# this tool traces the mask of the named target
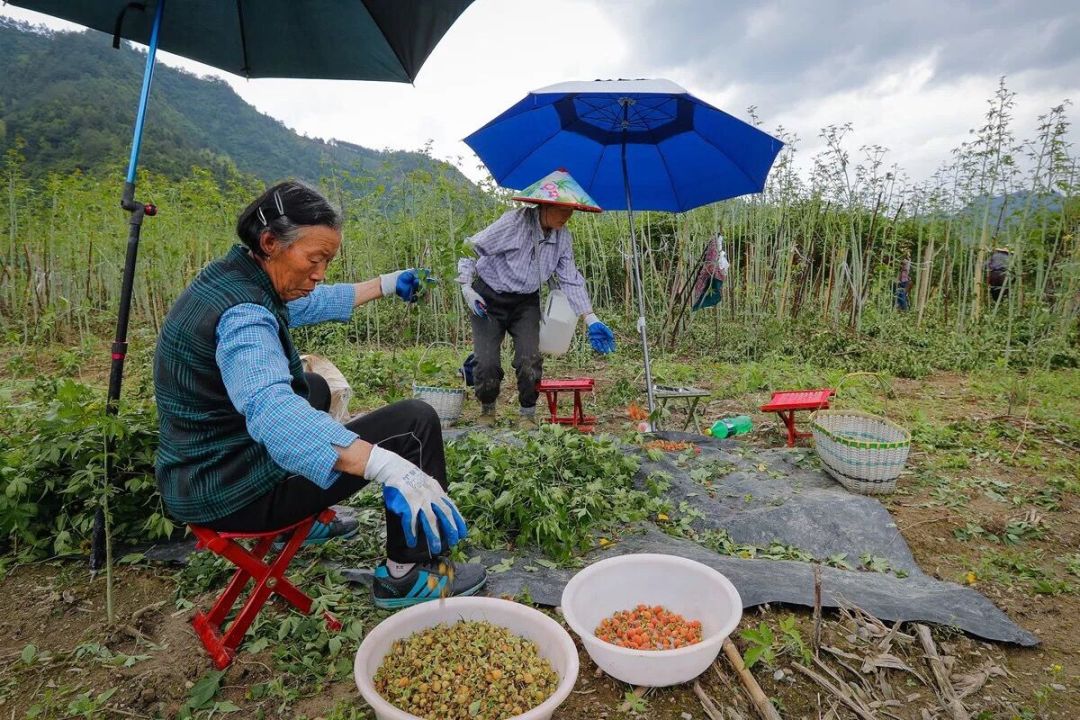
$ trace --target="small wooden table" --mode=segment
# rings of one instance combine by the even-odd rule
[[[787,429],[787,447],[794,447],[797,438],[812,436],[812,433],[798,432],[795,427],[795,412],[801,410],[810,410],[827,409],[829,405],[829,398],[836,394],[834,389],[822,389],[791,391],[778,391],[773,393],[769,402],[759,408],[763,412],[776,412],[784,423]]]
[[[571,426],[582,432],[590,433],[594,431],[596,420],[596,416],[586,416],[583,409],[582,392],[594,392],[594,378],[575,378],[571,379],[543,379],[537,384],[537,389],[545,394],[550,415],[549,422]],[[573,412],[571,416],[558,416],[558,395],[560,391],[573,392]]]
[[[654,385],[654,396],[661,408],[666,407],[667,402],[671,400],[685,401],[688,414],[682,429],[684,432],[691,424],[700,422],[697,416],[697,408],[701,399],[711,396],[709,391],[691,387],[681,387],[662,385]]]

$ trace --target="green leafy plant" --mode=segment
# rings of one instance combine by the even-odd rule
[[[518,435],[502,443],[482,434],[471,434],[447,444],[447,460],[451,494],[470,523],[470,541],[491,549],[511,543],[537,546],[550,557],[564,561],[593,543],[594,534],[618,529],[646,517],[664,506],[648,493],[633,488],[632,479],[639,463],[634,455],[625,453],[613,438],[591,436],[556,426],[545,426],[533,434]]]
[[[620,709],[625,708],[626,711],[637,713],[643,713],[647,711],[649,706],[648,700],[642,695],[630,690],[624,692],[623,704]]]
[[[224,700],[216,702],[215,698],[221,688],[224,671],[210,671],[196,682],[192,687],[187,700],[180,708],[177,715],[179,720],[188,720],[198,715],[210,718],[219,714],[227,714],[239,711],[239,707],[230,701]]]
[[[743,655],[746,668],[752,668],[757,662],[762,661],[767,666],[771,667],[776,660],[776,639],[772,630],[766,623],[762,622],[755,628],[749,628],[740,632],[740,637],[750,645]]]
[[[871,572],[886,573],[891,573],[900,578],[906,578],[908,575],[907,571],[893,567],[888,559],[884,557],[874,555],[870,553],[864,553],[860,555],[860,561],[864,569]]]
[[[1068,572],[1080,578],[1080,553],[1073,553],[1063,557],[1062,560],[1065,565]]]
[[[157,442],[157,423],[153,407],[127,400],[119,417],[105,417],[102,394],[69,379],[40,381],[33,390],[30,400],[17,409],[6,432],[0,435],[0,540],[18,552],[34,556],[71,553],[88,541],[96,509],[105,497],[105,439],[111,436],[115,449],[112,487],[108,490],[113,520],[112,530],[114,541],[136,542],[169,537],[175,528],[164,514],[154,481],[153,460]]]
[[[784,650],[797,656],[804,662],[808,664],[811,660],[811,653],[805,642],[801,633],[797,626],[797,619],[794,615],[789,615],[779,620],[779,627],[782,637],[782,641]]]
[[[96,694],[91,691],[87,691],[80,694],[68,704],[67,711],[68,715],[79,715],[85,718],[91,718],[100,716],[108,701],[116,692],[117,688],[113,687]]]

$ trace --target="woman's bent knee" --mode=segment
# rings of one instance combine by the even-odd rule
[[[421,400],[415,399],[408,399],[395,404],[395,406],[400,408],[403,413],[418,420],[422,424],[433,424],[438,425],[440,420],[436,411],[431,405]]]

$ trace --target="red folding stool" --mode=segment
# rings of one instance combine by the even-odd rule
[[[549,422],[571,426],[584,433],[593,433],[597,417],[585,415],[581,396],[583,392],[594,392],[594,378],[576,378],[574,379],[542,379],[537,385],[537,390],[545,394],[550,415]],[[558,416],[558,393],[561,391],[573,392],[573,411],[571,416]]]
[[[795,424],[795,411],[808,410],[814,411],[829,408],[829,398],[835,394],[835,390],[828,388],[821,389],[773,392],[771,399],[768,403],[760,407],[761,412],[775,412],[782,420],[787,430],[787,447],[794,447],[798,438],[811,437],[813,433],[801,432],[797,431]]]
[[[272,594],[276,594],[305,614],[311,613],[313,600],[283,575],[316,521],[328,524],[335,518],[335,512],[330,508],[294,524],[277,530],[258,533],[242,533],[220,532],[196,525],[188,525],[197,539],[196,549],[207,549],[216,555],[226,558],[238,568],[226,588],[209,613],[197,612],[192,620],[194,628],[217,668],[222,671],[230,665],[246,632]],[[221,627],[249,580],[254,580],[254,585],[238,614],[223,633]],[[270,563],[264,560],[276,538],[283,534],[289,535],[283,548]],[[324,615],[328,628],[334,631],[341,629],[341,622],[328,610]],[[250,551],[237,541],[243,539],[255,540],[254,546]]]

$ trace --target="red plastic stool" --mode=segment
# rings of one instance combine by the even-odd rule
[[[537,384],[537,389],[545,394],[550,415],[549,422],[571,426],[582,432],[592,433],[596,422],[596,416],[586,416],[583,409],[582,392],[594,392],[594,380],[590,378],[576,378],[574,379],[543,379]],[[558,395],[559,391],[572,391],[574,396],[572,416],[558,416]]]
[[[313,601],[283,575],[316,521],[328,524],[335,518],[335,511],[328,509],[280,530],[257,533],[241,533],[219,532],[196,525],[188,525],[197,539],[196,549],[207,549],[216,555],[226,558],[238,568],[226,588],[209,613],[197,612],[192,620],[194,628],[217,668],[222,671],[230,665],[246,632],[272,594],[276,594],[305,614],[310,613]],[[236,617],[223,633],[221,627],[249,580],[254,580],[253,588]],[[270,563],[264,560],[276,538],[283,534],[289,535],[284,547]],[[341,630],[341,622],[331,613],[325,611],[324,616],[329,630]],[[243,539],[256,540],[254,547],[249,550],[236,541]]]
[[[770,402],[760,407],[761,412],[776,412],[784,423],[787,429],[787,447],[794,447],[797,438],[812,436],[812,433],[798,432],[795,427],[795,412],[801,410],[810,410],[829,409],[829,398],[835,394],[835,389],[822,389],[795,391],[778,391],[773,393]]]

